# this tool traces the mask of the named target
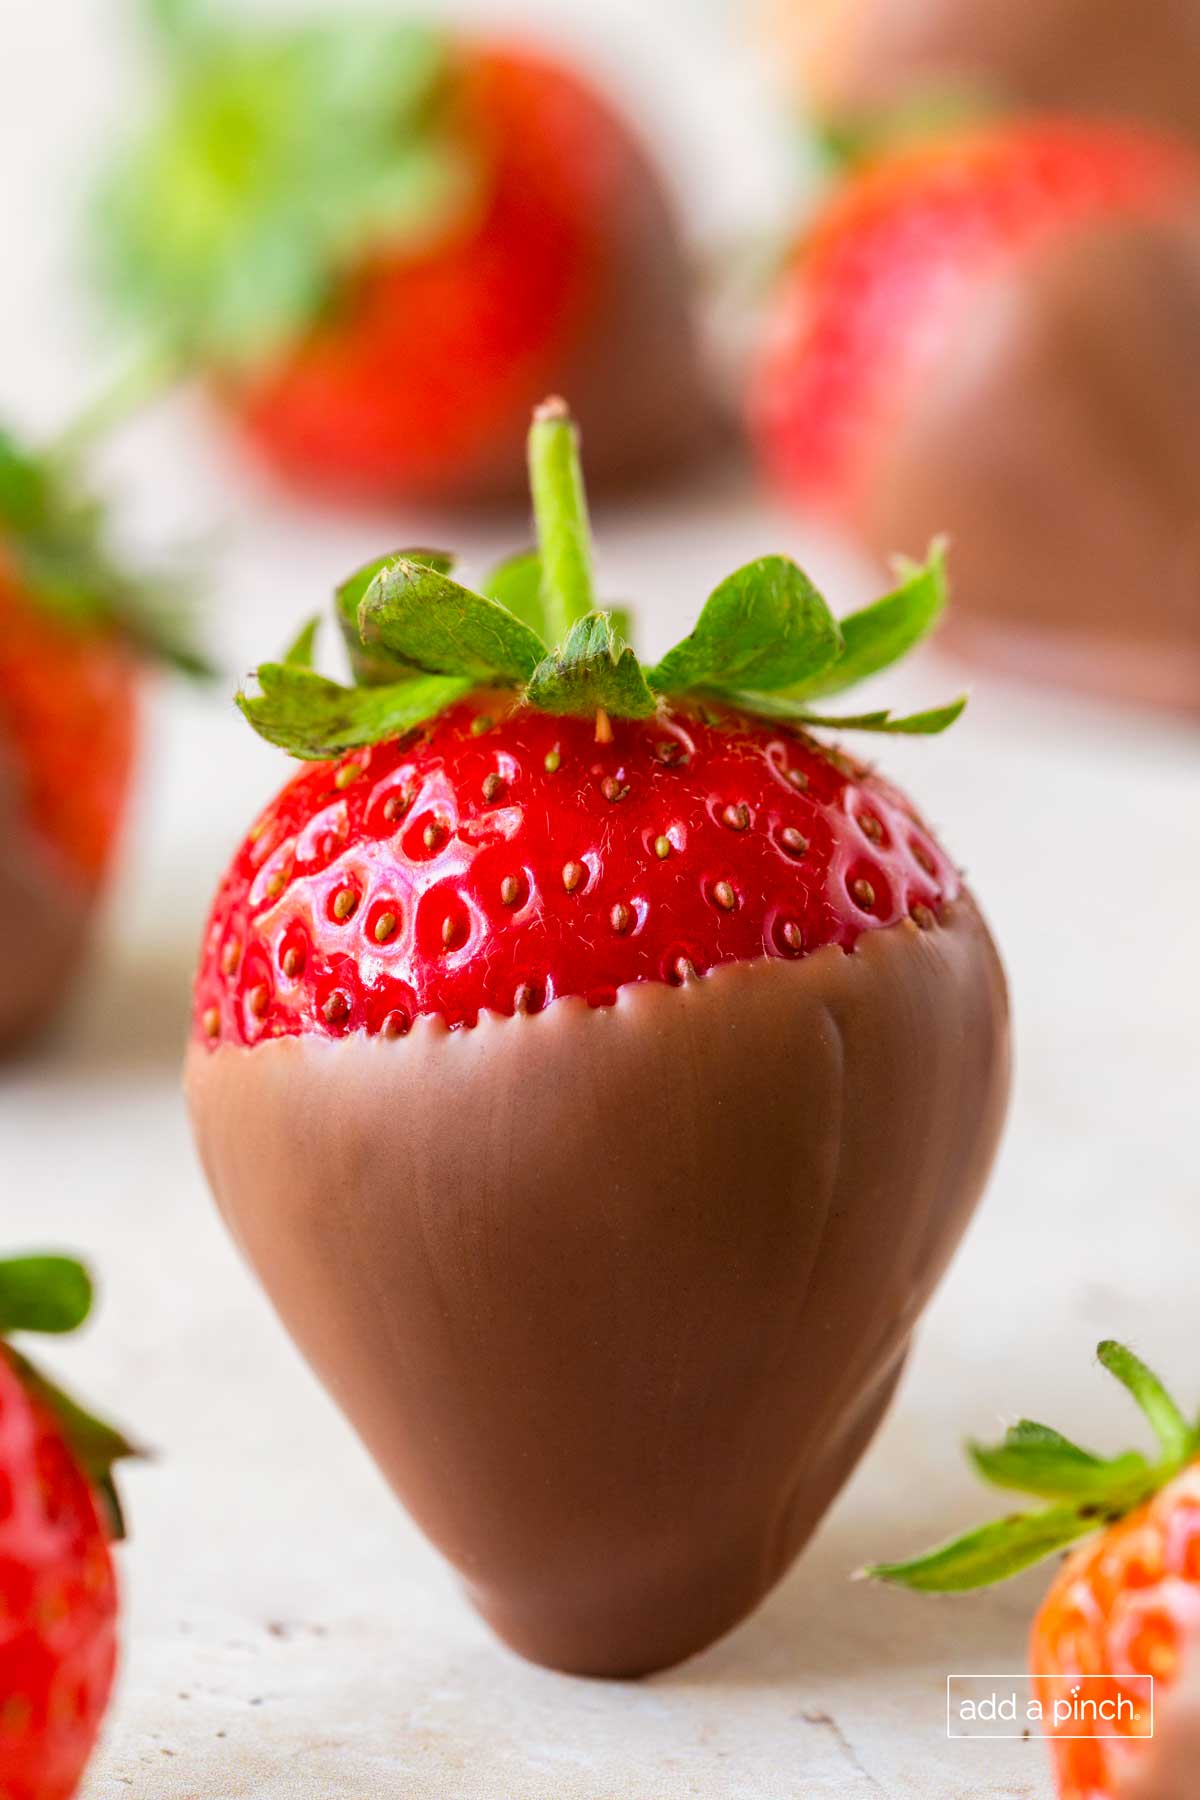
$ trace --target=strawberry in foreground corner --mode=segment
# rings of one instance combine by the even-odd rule
[[[946,530],[956,549],[955,639],[968,651],[1031,676],[1165,707],[1200,712],[1200,628],[1194,474],[1200,455],[1200,368],[1194,323],[1200,311],[1200,161],[1190,147],[1150,131],[1099,123],[1030,120],[961,126],[878,152],[839,186],[779,278],[749,395],[750,426],[763,465],[785,495],[838,521],[877,554],[925,543],[932,530]]]
[[[68,1258],[41,1256],[0,1261],[0,1572],[0,1791],[7,1800],[70,1800],[91,1754],[110,1698],[117,1657],[118,1592],[109,1544],[124,1533],[112,1472],[116,1462],[136,1453],[121,1434],[88,1414],[46,1379],[9,1341],[13,1333],[69,1333],[82,1325],[91,1307],[92,1287],[85,1268]]]
[[[627,126],[576,73],[527,49],[461,39],[415,22],[339,14],[295,27],[252,27],[219,18],[204,0],[156,0],[171,65],[165,108],[110,182],[101,220],[108,287],[152,349],[203,375],[267,467],[299,489],[352,500],[452,502],[521,493],[525,425],[532,405],[549,389],[565,385],[575,395],[599,482],[630,486],[692,460],[713,435],[702,385],[683,249],[656,171]]]
[[[873,1566],[864,1574],[927,1593],[963,1592],[1001,1581],[1085,1539],[1059,1570],[1034,1621],[1029,1662],[1044,1709],[1061,1800],[1107,1800],[1127,1792],[1121,1784],[1150,1749],[1150,1728],[1178,1678],[1200,1628],[1200,1425],[1186,1418],[1155,1375],[1127,1347],[1107,1340],[1098,1346],[1098,1361],[1130,1392],[1151,1425],[1159,1447],[1153,1460],[1138,1451],[1103,1459],[1043,1425],[1022,1419],[997,1447],[970,1444],[969,1453],[981,1476],[999,1488],[1037,1496],[1048,1505],[1008,1516],[911,1561]],[[1124,1695],[1126,1716],[1108,1738],[1079,1735],[1082,1726],[1067,1714],[1055,1721],[1054,1703],[1079,1675],[1103,1679],[1113,1701]],[[1147,1676],[1154,1680],[1154,1713],[1149,1709]]]
[[[257,731],[307,762],[258,819],[222,879],[202,946],[186,1084],[200,1152],[221,1210],[280,1312],[420,1524],[463,1574],[473,1599],[501,1637],[532,1659],[570,1671],[625,1676],[676,1663],[735,1625],[786,1570],[866,1446],[895,1388],[914,1326],[974,1207],[993,1159],[1008,1088],[1004,977],[985,925],[947,853],[898,789],[813,734],[827,728],[936,733],[962,709],[829,718],[823,700],[898,658],[934,624],[944,600],[940,555],[841,625],[794,563],[768,555],[722,581],[689,636],[652,667],[635,657],[625,616],[597,608],[575,431],[560,401],[536,414],[529,452],[540,549],[500,565],[476,593],[457,583],[442,552],[403,551],[361,570],[337,595],[355,686],[328,681],[310,668],[315,621],[239,702]]]
[[[190,642],[184,594],[176,584],[135,575],[119,563],[106,544],[103,512],[83,488],[71,458],[32,454],[0,429],[0,1053],[26,1040],[57,1011],[88,945],[92,917],[114,857],[135,764],[139,691],[144,668],[163,661],[196,676],[209,672]]]

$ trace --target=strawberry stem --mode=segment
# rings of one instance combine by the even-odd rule
[[[542,567],[542,595],[548,643],[555,648],[563,643],[572,625],[595,609],[591,532],[580,462],[578,433],[564,400],[553,396],[536,409],[528,443],[529,470]]]

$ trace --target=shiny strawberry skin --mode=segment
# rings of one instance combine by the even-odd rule
[[[106,1535],[92,1491],[73,1458],[55,1419],[27,1393],[9,1353],[0,1345],[0,1791],[7,1800],[68,1800],[75,1792],[94,1745],[109,1700],[116,1662],[117,1587]]]
[[[850,952],[861,934],[907,921],[935,930],[939,909],[960,892],[956,870],[901,794],[871,772],[795,731],[732,713],[665,704],[650,721],[612,720],[612,742],[598,742],[594,720],[549,716],[498,693],[479,692],[409,736],[303,768],[264,813],[238,851],[219,889],[205,936],[195,991],[195,1032],[210,1047],[307,1033],[403,1035],[418,1014],[436,1014],[452,1028],[473,1025],[481,1011],[534,1011],[567,994],[610,1005],[623,985],[639,981],[681,982],[721,964],[767,957],[799,958],[829,944]]]
[[[11,570],[6,571],[0,542],[0,760],[16,782],[24,824],[49,852],[66,879],[90,892],[98,886],[109,867],[126,807],[136,748],[138,675],[133,656],[108,628],[74,628],[26,593]]]
[[[772,299],[748,398],[749,427],[764,467],[781,492],[836,517],[853,511],[892,428],[938,355],[939,346],[986,280],[1061,242],[1064,235],[1122,220],[1152,220],[1167,216],[1200,191],[1200,166],[1190,149],[1165,136],[1122,126],[1061,121],[1005,124],[950,136],[884,157],[847,181],[796,251]]]
[[[1064,1675],[1111,1675],[1119,1681],[1131,1675],[1154,1676],[1156,1701],[1179,1677],[1181,1659],[1200,1630],[1200,1463],[1193,1463],[1147,1502],[1070,1556],[1038,1612],[1031,1639],[1030,1666],[1045,1695],[1047,1679]],[[1080,1728],[1068,1722],[1050,1741],[1060,1800],[1115,1800],[1122,1774],[1146,1746],[1144,1736],[1110,1739],[1064,1735]],[[1133,1705],[1145,1704],[1145,1682],[1126,1689]]]
[[[601,100],[569,71],[520,51],[465,51],[454,105],[488,172],[481,206],[441,243],[419,255],[377,256],[348,281],[335,315],[270,367],[226,388],[246,431],[265,461],[294,485],[361,499],[418,495],[434,499],[511,486],[522,468],[524,435],[531,406],[569,379],[569,360],[592,329],[629,184],[648,180],[640,151]]]

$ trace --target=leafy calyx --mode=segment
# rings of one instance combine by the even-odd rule
[[[32,454],[0,428],[0,566],[8,568],[23,594],[70,626],[83,630],[111,630],[125,638],[136,652],[150,661],[160,661],[200,679],[214,673],[194,640],[190,590],[176,576],[136,574],[124,567],[108,546],[104,508],[83,488],[72,458]]]
[[[90,1315],[94,1287],[87,1269],[74,1259],[53,1255],[40,1255],[0,1260],[0,1340],[5,1342],[5,1353],[29,1394],[54,1415],[78,1463],[87,1476],[105,1512],[111,1535],[120,1540],[125,1534],[124,1521],[114,1477],[116,1463],[141,1454],[121,1432],[83,1408],[6,1341],[12,1333],[67,1334],[77,1330]]]
[[[1131,1350],[1109,1339],[1098,1345],[1097,1359],[1130,1393],[1153,1429],[1159,1451],[1153,1458],[1135,1450],[1112,1458],[1099,1457],[1041,1423],[1021,1419],[995,1447],[969,1442],[966,1450],[978,1473],[993,1486],[1047,1500],[1047,1506],[1004,1517],[908,1561],[871,1565],[862,1575],[924,1592],[954,1592],[992,1585],[1119,1520],[1143,1504],[1200,1455],[1200,1424],[1187,1420],[1160,1381]]]
[[[122,157],[99,198],[97,242],[102,273],[116,303],[184,363],[236,371],[278,354],[329,311],[345,281],[370,257],[398,250],[410,255],[441,236],[473,202],[480,180],[478,157],[455,122],[455,57],[442,33],[408,20],[328,15],[286,28],[248,27],[206,0],[144,0],[164,52],[166,94],[156,122]]]
[[[405,549],[366,565],[337,590],[336,613],[352,666],[353,686],[332,682],[312,668],[314,625],[307,625],[284,659],[256,670],[257,692],[238,694],[238,704],[258,733],[300,758],[324,759],[418,725],[476,686],[509,688],[527,704],[553,714],[635,719],[651,716],[662,698],[688,696],[803,726],[926,735],[942,731],[960,714],[966,699],[899,718],[885,710],[831,717],[819,703],[898,661],[934,628],[946,604],[943,546],[935,543],[924,565],[906,565],[897,589],[839,622],[807,576],[785,556],[760,557],[725,579],[709,597],[691,633],[654,665],[644,668],[631,645],[627,614],[596,604],[590,530],[575,428],[564,403],[556,398],[537,408],[528,441],[538,548],[498,565],[476,591],[453,579],[453,558],[440,551]]]

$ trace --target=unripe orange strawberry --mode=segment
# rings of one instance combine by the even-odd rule
[[[867,1574],[925,1592],[962,1592],[1002,1580],[1077,1541],[1087,1540],[1066,1559],[1038,1611],[1030,1637],[1030,1667],[1043,1708],[1060,1800],[1119,1800],[1123,1779],[1145,1754],[1160,1701],[1177,1682],[1200,1634],[1200,1427],[1183,1415],[1157,1378],[1127,1348],[1108,1340],[1098,1347],[1099,1361],[1132,1393],[1157,1435],[1158,1454],[1153,1460],[1136,1451],[1105,1460],[1044,1426],[1022,1419],[997,1447],[969,1446],[977,1470],[996,1486],[1039,1496],[1051,1503],[1042,1510],[1012,1515],[906,1563],[875,1565]],[[1088,1677],[1113,1706],[1109,1735],[1089,1735],[1068,1699],[1078,1677]]]

